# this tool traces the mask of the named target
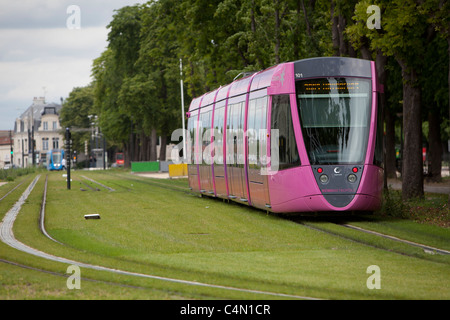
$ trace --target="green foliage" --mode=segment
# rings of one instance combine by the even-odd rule
[[[117,10],[109,25],[108,46],[101,56],[94,61],[92,71],[93,79],[94,111],[99,117],[100,126],[107,139],[130,152],[134,148],[135,155],[148,144],[148,139],[156,135],[169,136],[174,129],[181,127],[181,116],[180,77],[184,82],[186,110],[191,99],[232,81],[240,72],[261,70],[277,63],[317,56],[342,55],[375,59],[380,54],[387,56],[385,89],[387,105],[392,115],[402,112],[403,100],[403,83],[422,88],[422,117],[426,116],[428,108],[438,109],[443,118],[443,131],[448,131],[448,81],[445,77],[448,66],[449,3],[436,0],[427,0],[419,2],[412,0],[343,1],[267,0],[152,0],[143,5],[128,6]],[[370,15],[366,10],[372,4],[381,8],[381,29],[368,29],[366,22]],[[413,79],[405,78],[406,74],[411,71],[415,73]],[[180,58],[183,64],[182,77],[180,73]],[[441,134],[444,139],[449,134]]]
[[[114,273],[81,267],[81,290],[66,290],[67,265],[30,255],[0,243],[0,259],[31,267],[34,270],[0,263],[0,299],[60,298],[81,299],[260,299],[288,298],[284,296],[261,295],[261,291],[333,299],[446,299],[450,296],[448,275],[449,257],[444,255],[431,255],[418,248],[354,230],[332,222],[339,219],[296,217],[299,223],[244,206],[205,197],[200,199],[188,193],[187,180],[164,180],[144,178],[124,172],[107,171],[74,172],[72,189],[68,191],[63,177],[57,172],[49,173],[45,217],[45,229],[52,237],[66,245],[49,241],[39,229],[38,220],[45,180],[42,176],[22,207],[14,223],[14,237],[27,246],[52,255],[93,265],[131,272],[222,286],[255,290],[254,293],[206,287]],[[448,250],[449,236],[448,229],[413,223],[407,220],[375,217],[345,216],[345,223]],[[369,265],[378,265],[381,269],[381,290],[368,290],[366,282],[370,275],[366,270]],[[115,192],[84,190],[89,182],[84,176],[115,188]],[[27,182],[5,199],[11,206],[27,187]],[[83,215],[97,212],[102,217],[98,220],[85,220]]]
[[[406,202],[402,201],[401,191],[390,189],[384,191],[383,202],[383,206],[379,213],[382,216],[388,216],[396,218],[407,219],[420,223],[438,226],[446,228],[450,227],[450,215],[448,199],[448,195],[444,194],[427,194],[426,198],[422,199],[417,198],[413,198]]]
[[[405,218],[405,219],[410,217],[409,209],[407,205],[402,201],[401,196],[401,192],[393,190],[384,190],[383,199],[382,209],[379,211],[384,215],[385,215],[397,218]]]
[[[94,110],[93,108],[94,102],[94,91],[92,84],[85,87],[79,87],[75,88],[70,92],[69,97],[65,100],[62,108],[60,112],[60,123],[63,128],[70,127],[72,135],[73,146],[73,150],[84,150],[84,141],[90,141],[90,121],[88,116],[93,114]]]
[[[39,169],[32,167],[29,167],[25,168],[15,168],[4,170],[5,169],[0,169],[0,181],[13,181],[17,178],[22,176],[36,172]]]

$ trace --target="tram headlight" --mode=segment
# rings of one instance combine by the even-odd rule
[[[354,174],[349,174],[347,178],[348,181],[352,183],[356,182],[357,178],[358,177]]]
[[[326,174],[322,174],[319,179],[320,179],[321,183],[325,184],[326,183],[330,180],[329,179],[327,175]]]

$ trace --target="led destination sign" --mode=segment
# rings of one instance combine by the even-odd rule
[[[300,82],[297,86],[298,98],[305,98],[313,97],[318,98],[329,98],[338,97],[342,98],[351,97],[367,97],[368,87],[367,81],[360,81],[353,79],[349,79],[350,81],[344,78],[323,78],[319,79],[313,79]]]

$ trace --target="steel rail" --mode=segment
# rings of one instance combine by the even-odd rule
[[[1,199],[0,197],[0,201],[1,201],[5,198],[11,193],[24,183],[24,181],[23,181],[20,183],[11,190],[5,194]]]
[[[429,253],[436,253],[446,255],[450,254],[450,251],[442,249],[437,248],[423,244],[414,242],[389,235],[366,229],[348,224],[342,224],[343,226],[356,230],[370,234],[378,236],[392,240],[404,243],[421,248],[426,252]]]
[[[320,300],[319,298],[273,292],[234,287],[200,282],[173,278],[127,271],[96,265],[81,262],[53,255],[31,247],[19,241],[14,237],[13,230],[13,225],[22,205],[23,205],[39,179],[41,175],[38,175],[24,192],[20,198],[13,207],[6,214],[3,220],[0,224],[0,240],[11,247],[32,255],[49,260],[99,271],[104,271],[129,276],[133,276],[181,284],[219,289],[256,294],[306,300]]]

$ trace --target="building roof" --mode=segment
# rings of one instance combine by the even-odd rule
[[[42,115],[44,114],[45,109],[51,108],[52,109],[57,113],[55,114],[59,114],[59,112],[62,107],[60,104],[52,103],[46,103],[44,97],[36,98],[36,96],[33,100],[33,104],[26,110],[20,115],[19,119],[23,119],[29,117],[32,115],[33,119],[37,119],[40,120]]]
[[[35,128],[39,128],[41,120],[42,115],[49,114],[56,114],[58,115],[62,107],[60,104],[52,103],[46,103],[44,97],[34,97],[32,105],[31,105],[17,118],[23,122],[26,119],[33,119],[33,123]],[[17,120],[15,124],[14,132],[17,132]]]
[[[0,145],[10,145],[12,140],[12,138],[10,138],[10,130],[0,130]]]

